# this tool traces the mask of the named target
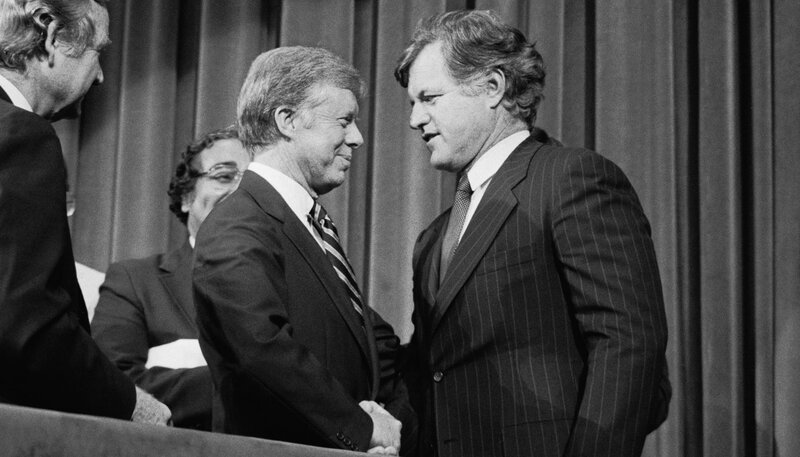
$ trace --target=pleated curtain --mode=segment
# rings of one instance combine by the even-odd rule
[[[548,69],[546,91],[536,124],[566,144],[594,149],[620,165],[635,186],[651,224],[660,267],[669,326],[668,356],[674,393],[669,420],[646,441],[645,456],[724,456],[793,457],[800,453],[800,228],[800,3],[795,0],[734,1],[730,0],[587,1],[271,0],[118,0],[109,3],[112,45],[102,58],[106,82],[88,94],[81,119],[58,123],[77,207],[71,223],[77,260],[102,271],[113,261],[165,251],[180,244],[187,234],[168,209],[167,184],[181,151],[197,134],[234,123],[236,98],[251,61],[261,52],[283,45],[325,46],[358,67],[369,87],[358,120],[366,143],[356,151],[347,183],[324,197],[323,204],[336,222],[368,303],[390,321],[405,341],[411,333],[411,252],[417,234],[453,201],[454,177],[432,170],[420,135],[408,128],[409,104],[405,91],[394,81],[392,71],[419,18],[458,8],[493,9],[536,42]]]

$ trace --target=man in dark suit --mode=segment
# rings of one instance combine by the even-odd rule
[[[423,134],[434,168],[458,174],[455,205],[436,219],[418,238],[413,255],[414,333],[408,348],[408,378],[414,407],[422,409],[422,449],[426,455],[453,456],[639,456],[647,433],[664,418],[668,390],[661,392],[667,330],[658,270],[648,223],[635,193],[622,171],[604,157],[587,150],[561,147],[550,141],[542,142],[530,135],[545,80],[541,56],[522,34],[488,11],[460,11],[438,15],[420,23],[394,74],[411,98],[410,126]]]
[[[102,4],[94,0],[70,1],[59,0],[31,1],[0,0],[0,367],[0,401],[27,406],[164,424],[170,419],[168,408],[137,387],[104,356],[90,337],[87,313],[77,280],[66,213],[66,172],[58,138],[48,121],[77,112],[81,98],[92,85],[104,80],[97,53],[108,43],[108,13]]]
[[[200,225],[215,204],[233,191],[249,161],[249,157],[239,141],[236,128],[232,127],[204,134],[185,149],[169,187],[170,209],[187,228],[189,237],[177,250],[145,258],[125,260],[109,266],[91,325],[93,337],[105,354],[138,385],[152,394],[171,409],[174,426],[211,431],[211,409],[212,387],[211,377],[199,347],[191,281],[194,239]]]
[[[253,158],[237,190],[215,207],[198,232],[193,282],[202,349],[215,382],[214,429],[224,432],[343,449],[389,453],[413,451],[415,420],[405,388],[395,368],[400,343],[390,327],[364,300],[333,223],[316,198],[343,183],[354,151],[364,141],[355,123],[363,84],[354,67],[321,48],[287,47],[265,52],[254,61],[239,96],[237,110],[240,139]]]

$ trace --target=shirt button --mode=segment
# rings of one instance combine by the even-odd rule
[[[443,374],[441,371],[437,371],[433,374],[433,378],[434,382],[439,383],[443,378]]]

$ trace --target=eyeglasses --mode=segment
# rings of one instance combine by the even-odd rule
[[[241,179],[243,172],[233,165],[223,164],[219,164],[212,167],[205,172],[199,173],[193,173],[193,177],[200,178],[204,177],[215,181],[221,184],[231,184],[237,182]]]

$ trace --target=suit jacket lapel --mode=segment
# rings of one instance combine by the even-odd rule
[[[7,101],[5,102],[11,103],[11,102],[10,98],[2,88],[0,88],[0,100]]]
[[[295,246],[323,285],[332,301],[357,341],[365,357],[373,371],[379,368],[373,364],[371,354],[375,349],[369,348],[375,344],[374,339],[368,341],[366,334],[359,321],[348,296],[328,259],[322,249],[306,228],[297,218],[277,191],[265,180],[251,171],[246,171],[239,186],[241,190],[249,193],[263,210],[277,219],[283,222],[283,232]]]
[[[455,252],[445,277],[437,294],[431,328],[433,332],[458,292],[473,272],[518,202],[512,190],[527,174],[528,164],[535,153],[542,145],[529,137],[507,159],[492,179]]]
[[[424,299],[429,308],[434,304],[439,287],[439,262],[441,250],[444,226],[445,228],[450,214],[449,210],[439,216],[422,235],[419,240],[416,248],[419,256],[415,259],[414,272],[415,280],[418,284],[419,291]]]
[[[182,312],[193,328],[195,324],[196,312],[194,307],[191,283],[192,279],[192,271],[193,251],[187,239],[181,247],[166,254],[163,259],[159,267],[161,271],[159,278],[171,297],[173,301]]]

